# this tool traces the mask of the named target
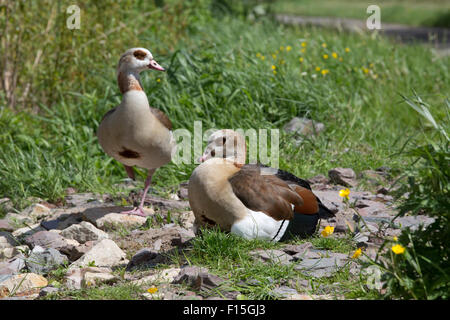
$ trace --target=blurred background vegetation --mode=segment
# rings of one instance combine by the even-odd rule
[[[425,101],[428,112],[448,131],[449,57],[440,55],[424,45],[401,45],[373,34],[347,34],[339,31],[281,26],[272,20],[272,14],[280,12],[365,18],[365,5],[358,1],[329,1],[325,7],[318,1],[159,0],[155,1],[80,1],[81,29],[69,30],[65,24],[69,14],[65,11],[74,1],[2,1],[0,6],[0,196],[11,198],[18,209],[26,205],[29,197],[39,197],[50,202],[62,201],[68,186],[81,191],[118,193],[116,185],[126,177],[122,166],[102,152],[98,144],[95,133],[103,114],[121,102],[115,75],[118,58],[128,48],[141,46],[149,49],[168,73],[148,72],[142,75],[143,85],[152,106],[159,108],[169,115],[175,127],[193,130],[194,121],[201,120],[204,128],[280,128],[295,116],[307,117],[325,124],[325,132],[298,145],[286,134],[282,133],[280,149],[281,167],[306,178],[318,174],[326,174],[333,167],[353,167],[357,172],[388,165],[394,171],[416,179],[402,179],[405,188],[414,196],[404,200],[404,215],[411,210],[445,217],[438,225],[448,225],[448,212],[443,214],[448,203],[448,142],[430,121],[423,120],[411,106]],[[424,25],[447,25],[448,3],[441,1],[399,1],[389,0],[382,14],[388,21]],[[160,188],[176,188],[179,183],[187,180],[195,166],[170,164],[157,171],[154,181]],[[427,185],[436,175],[440,184],[432,183],[426,189],[418,187],[418,180]],[[401,286],[392,286],[394,295],[407,296]],[[442,249],[433,261],[448,261],[448,249],[446,257],[441,259]],[[448,275],[446,282],[440,288],[448,291]],[[448,239],[448,226],[443,236]]]

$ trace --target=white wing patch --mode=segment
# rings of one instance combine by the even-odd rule
[[[283,235],[289,223],[289,222],[284,220],[278,221],[272,218],[263,212],[259,212],[248,209],[248,215],[244,218],[238,221],[232,225],[231,229],[231,233],[232,233],[247,239],[259,239],[279,241],[279,240]]]

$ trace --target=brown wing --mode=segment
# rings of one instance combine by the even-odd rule
[[[162,111],[156,108],[150,107],[150,109],[153,114],[168,130],[172,130],[172,124],[168,116]]]
[[[255,165],[244,165],[241,170],[228,179],[235,195],[239,198],[246,207],[252,210],[264,212],[276,220],[293,219],[293,212],[291,204],[297,207],[301,207],[303,203],[302,197],[292,190],[287,183],[273,175],[261,175],[260,168]]]
[[[306,188],[300,186],[296,186],[295,191],[301,196],[303,200],[303,204],[300,206],[295,206],[294,210],[296,213],[305,214],[316,214],[319,210],[319,204],[317,198],[313,193],[312,191]]]

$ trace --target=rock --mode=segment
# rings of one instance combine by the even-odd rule
[[[300,294],[295,294],[288,296],[282,300],[313,300],[313,299],[310,295]]]
[[[0,232],[10,232],[14,231],[14,228],[10,223],[8,219],[0,219]]]
[[[32,225],[17,229],[11,234],[17,238],[22,238],[33,235],[34,234],[41,231],[45,231],[46,230],[39,225],[41,224],[32,224]]]
[[[22,215],[30,217],[33,221],[37,221],[38,220],[46,217],[51,213],[51,209],[48,207],[44,205],[39,203],[36,203],[31,205],[22,211],[21,214]]]
[[[321,175],[318,175],[308,179],[308,182],[311,184],[328,184],[329,182],[328,178],[323,175],[319,174]]]
[[[44,297],[50,294],[53,294],[59,291],[59,289],[55,287],[49,286],[42,288],[39,293],[39,297]]]
[[[32,248],[36,246],[40,246],[44,248],[52,248],[58,250],[63,247],[67,245],[67,241],[60,235],[56,233],[49,231],[39,231],[25,238],[25,243]]]
[[[179,198],[183,200],[188,200],[188,188],[184,186],[180,186],[180,188],[177,193]]]
[[[404,228],[409,228],[413,231],[417,230],[422,224],[425,228],[426,227],[434,222],[435,220],[434,218],[423,215],[418,215],[414,216],[406,216],[400,217],[394,220],[394,224],[399,227]]]
[[[6,198],[0,198],[0,213],[3,209],[3,212],[13,212],[14,210],[13,204],[11,200],[10,199],[5,197]]]
[[[121,214],[120,212],[128,210],[127,208],[121,207],[98,207],[94,208],[89,208],[85,210],[82,214],[82,218],[96,226],[96,227],[104,230],[106,228],[113,228],[118,225],[122,227],[129,228],[136,228],[141,226],[146,223],[147,218],[145,217],[135,215]]]
[[[111,274],[112,270],[110,268],[100,267],[86,267],[82,268],[74,268],[68,270],[65,276],[65,284],[69,290],[77,290],[88,287],[95,284],[103,282],[114,282],[118,278]]]
[[[11,275],[18,274],[21,270],[25,268],[25,257],[21,255],[19,255],[7,261],[3,262],[0,263],[0,276],[3,275]]]
[[[295,269],[301,271],[306,275],[316,277],[326,277],[330,276],[345,264],[344,260],[337,257],[333,257],[329,258],[325,258],[313,259],[309,258],[301,260],[301,262],[295,266]]]
[[[280,286],[270,291],[269,294],[270,295],[276,298],[286,299],[290,299],[288,298],[298,294],[297,290],[294,289],[286,286]]]
[[[145,203],[150,205],[159,207],[164,210],[165,209],[176,209],[185,210],[190,208],[189,203],[188,201],[178,200],[174,200],[166,199],[152,195],[148,195],[145,199]],[[138,195],[139,200],[141,196],[142,195]]]
[[[305,118],[295,117],[289,121],[282,129],[288,133],[297,134],[303,136],[311,136],[316,135],[323,131],[325,128],[324,124]]]
[[[30,255],[26,261],[26,265],[29,270],[34,273],[43,275],[47,274],[51,271],[68,262],[68,258],[64,255],[61,254],[56,250],[52,248],[43,248],[37,245],[36,245],[31,252]]]
[[[180,273],[181,269],[179,268],[168,268],[170,269],[165,269],[157,271],[155,274],[136,280],[132,281],[133,284],[140,285],[146,284],[163,283],[172,283]]]
[[[69,268],[82,267],[87,267],[91,263],[95,263],[95,266],[106,267],[110,267],[119,265],[125,263],[126,254],[119,248],[115,242],[109,239],[103,239],[92,247],[92,248],[81,257],[77,260],[71,264]]]
[[[265,262],[279,263],[283,265],[289,264],[293,259],[294,258],[284,252],[279,250],[269,250],[259,249],[257,250],[251,251],[250,254],[251,255]]]
[[[11,233],[3,231],[1,232],[0,233],[0,249],[12,248],[18,245],[19,244],[18,242]]]
[[[140,250],[131,258],[126,268],[127,271],[130,271],[134,269],[141,268],[148,268],[153,267],[157,264],[161,262],[156,259],[160,256],[157,252],[150,248],[144,248]]]
[[[79,193],[77,194],[71,194],[66,196],[65,199],[66,204],[73,207],[77,207],[85,205],[89,203],[95,202],[95,204],[102,204],[102,201],[99,201],[93,193]]]
[[[311,248],[313,245],[309,242],[305,242],[305,243],[298,245],[293,245],[289,244],[284,246],[282,250],[287,253],[293,255],[299,253],[303,253],[307,250]]]
[[[74,224],[67,228],[62,231],[61,235],[66,238],[75,240],[82,244],[88,241],[92,241],[99,240],[108,239],[109,235],[103,231],[97,228],[92,224],[86,221],[83,221],[79,224]]]
[[[9,221],[9,223],[10,223],[17,226],[22,226],[25,224],[32,224],[34,223],[32,218],[27,215],[20,214],[11,212],[5,216],[5,219]]]
[[[62,247],[59,251],[67,256],[70,262],[71,261],[72,262],[77,260],[78,259],[87,252],[94,246],[94,241],[88,241],[84,243],[84,244],[76,246],[77,245],[68,245],[64,247]]]
[[[329,177],[332,182],[336,184],[342,185],[348,187],[354,187],[357,185],[356,176],[355,172],[350,168],[334,168],[328,172]]]
[[[189,286],[196,290],[203,291],[209,291],[221,285],[225,280],[215,275],[209,273],[206,268],[194,267],[189,266],[182,268],[178,275],[175,278],[172,283],[185,283]]]
[[[5,280],[0,283],[0,298],[3,298],[9,295],[27,295],[40,292],[40,288],[47,286],[48,282],[45,278],[39,275],[32,273],[26,273],[14,275]]]
[[[194,217],[193,211],[186,211],[188,212],[183,212],[180,216],[180,222],[183,227],[189,230],[193,230],[193,226],[195,219],[195,215]]]

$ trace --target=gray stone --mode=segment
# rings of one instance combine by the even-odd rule
[[[1,263],[0,266],[0,275],[12,275],[20,273],[25,267],[25,259],[26,258],[21,255],[18,256],[7,261]]]
[[[298,245],[293,245],[289,244],[284,246],[282,250],[287,253],[293,255],[293,254],[302,253],[309,249],[313,246],[310,242],[305,242],[305,243]]]
[[[291,296],[296,295],[298,294],[297,290],[294,289],[286,286],[281,286],[274,289],[269,292],[269,295],[276,297],[274,298],[279,298],[284,299],[288,298]]]
[[[51,294],[58,292],[59,290],[58,288],[50,286],[48,286],[43,288],[42,288],[39,293],[39,297],[43,297],[48,295]]]
[[[279,263],[283,265],[289,264],[293,259],[293,257],[282,251],[278,250],[269,250],[260,249],[249,252],[251,253],[249,254],[265,262]]]
[[[64,255],[61,254],[56,250],[52,248],[43,248],[39,246],[35,246],[30,255],[26,261],[26,265],[30,271],[34,273],[43,275],[47,274],[51,271],[68,262],[68,258]]]
[[[34,234],[40,231],[44,231],[46,230],[42,227],[41,227],[39,223],[35,224],[32,224],[28,226],[17,229],[11,234],[17,238],[25,238]]]
[[[83,221],[79,224],[74,224],[63,230],[62,229],[61,235],[66,238],[75,240],[82,244],[88,241],[93,241],[97,240],[108,239],[109,235],[103,231],[97,228],[92,224],[86,221]]]
[[[15,228],[11,225],[9,220],[7,219],[0,219],[0,231],[13,232]]]
[[[356,176],[355,172],[350,168],[334,168],[329,171],[328,174],[331,181],[337,184],[349,187],[354,187],[357,185]]]
[[[0,233],[0,249],[11,248],[12,248],[18,245],[19,244],[18,242],[11,233],[3,231],[1,232]]]
[[[79,193],[77,194],[71,194],[66,196],[65,199],[66,204],[73,207],[77,207],[82,206],[88,203],[89,203],[95,202],[99,204],[103,203],[99,201],[93,193]]]
[[[417,215],[415,216],[406,216],[400,217],[394,220],[394,224],[399,227],[404,228],[409,228],[413,231],[417,230],[422,224],[425,228],[426,227],[431,224],[435,221],[435,219],[424,215]]]
[[[157,252],[150,248],[144,248],[140,250],[132,257],[127,266],[126,269],[128,271],[139,268],[148,268],[156,266],[160,261],[158,261],[158,257],[160,256]]]
[[[83,268],[77,268],[69,269],[66,274],[64,278],[67,288],[73,290],[77,290],[88,287],[96,283],[105,282],[114,282],[117,278],[111,274],[112,270],[110,268],[100,267],[85,267]]]
[[[68,245],[64,247],[62,247],[59,251],[67,256],[71,262],[75,261],[78,259],[91,249],[94,245],[94,241],[88,241],[83,244],[79,245]]]
[[[29,217],[34,221],[47,217],[51,212],[50,208],[43,204],[37,203],[35,203],[24,209],[21,213],[21,215],[27,216]]]
[[[309,259],[311,258],[304,259],[298,264],[295,267],[296,270],[299,270],[306,275],[316,277],[327,277],[331,275],[344,265],[345,263],[343,259],[334,257],[330,258]]]
[[[52,248],[57,250],[67,245],[67,243],[64,238],[60,235],[54,232],[48,231],[39,231],[30,236],[25,238],[25,243],[31,247],[40,246],[44,248]]]
[[[103,239],[92,247],[92,248],[81,257],[70,265],[69,269],[70,268],[86,267],[92,263],[96,266],[103,267],[110,267],[120,265],[129,261],[125,261],[126,254],[119,248],[115,242],[109,239]]]
[[[146,223],[147,218],[141,216],[124,214],[120,213],[129,209],[122,207],[96,207],[86,209],[82,214],[82,218],[87,221],[92,223],[98,228],[102,229],[113,228],[116,226],[119,226],[129,228],[136,228],[141,226]]]

